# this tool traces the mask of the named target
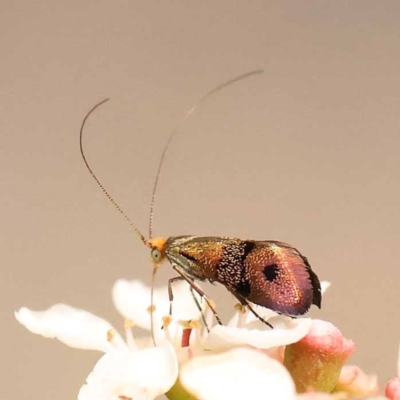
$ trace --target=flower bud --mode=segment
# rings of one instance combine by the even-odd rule
[[[332,324],[328,322],[320,320],[313,320],[311,328],[308,334],[302,339],[296,343],[288,345],[285,350],[284,364],[291,374],[295,382],[298,394],[311,390],[326,392],[331,392],[337,383],[343,365],[350,355],[354,352],[355,346],[354,342],[348,339],[344,338],[339,329]]]

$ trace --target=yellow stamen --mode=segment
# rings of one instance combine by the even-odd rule
[[[151,306],[147,307],[147,312],[150,314],[152,314],[154,311],[155,313],[156,307],[155,305],[149,305]]]
[[[108,342],[112,342],[112,341],[116,334],[116,331],[113,329],[109,329],[107,332],[107,340]]]
[[[124,324],[124,328],[127,329],[133,328],[135,325],[135,324],[132,319],[125,319]]]
[[[234,308],[235,308],[236,311],[244,314],[245,313],[248,311],[246,306],[241,304],[242,303],[237,303]]]
[[[165,329],[168,328],[168,327],[172,321],[172,317],[169,315],[162,317],[163,324],[163,328]]]

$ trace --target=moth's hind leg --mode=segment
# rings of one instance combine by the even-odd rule
[[[244,298],[233,293],[236,298],[238,299],[241,304],[247,307],[253,315],[263,323],[269,327],[273,329],[273,326],[257,313],[249,302]]]
[[[207,331],[208,332],[210,332],[210,329],[205,318],[205,316],[203,310],[199,301],[195,294],[195,290],[191,284],[190,286],[190,290],[194,301],[197,307],[201,314],[202,320]],[[206,296],[204,296],[200,298],[202,299]]]
[[[218,324],[222,325],[222,322],[216,310],[214,305],[212,303],[208,298],[202,289],[195,284],[195,282],[182,271],[178,267],[174,265],[173,268],[180,276],[172,279],[176,280],[180,278],[180,279],[184,279],[190,285],[191,289],[192,290],[196,292],[206,303],[212,312]],[[195,301],[198,306],[201,310],[201,308],[200,304],[195,299]],[[203,322],[204,320],[204,315],[203,317]]]

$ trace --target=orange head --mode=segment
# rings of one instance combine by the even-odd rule
[[[167,238],[161,237],[157,237],[159,238],[150,239],[152,240],[148,241],[148,245],[151,249],[151,257],[155,268],[157,268],[164,260],[166,256],[165,250],[165,246],[167,241]]]

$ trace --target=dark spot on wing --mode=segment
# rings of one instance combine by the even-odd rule
[[[264,275],[268,281],[272,282],[278,277],[279,271],[279,266],[276,264],[272,264],[266,266],[263,271]]]

